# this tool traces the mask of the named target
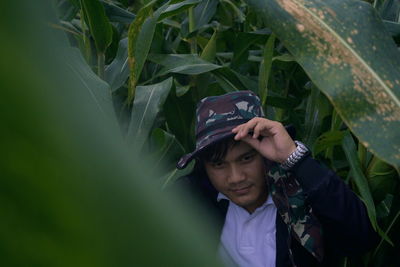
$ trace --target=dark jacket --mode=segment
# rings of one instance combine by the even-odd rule
[[[322,266],[337,266],[334,261],[343,256],[351,256],[363,253],[377,245],[379,237],[373,229],[370,223],[365,206],[362,202],[335,173],[317,162],[309,155],[291,169],[302,187],[308,205],[310,205],[322,226],[325,256],[320,264],[293,236],[290,243],[295,264],[299,267]],[[199,198],[206,209],[217,218],[216,222],[218,230],[218,240],[221,233],[229,201],[223,200],[217,203],[217,192],[206,176],[195,172],[179,179],[178,184],[183,185],[192,197]],[[288,229],[278,213],[276,219],[276,267],[291,266],[288,249]]]

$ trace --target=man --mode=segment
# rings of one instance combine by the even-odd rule
[[[205,98],[199,103],[196,113],[196,150],[183,156],[177,164],[177,168],[183,168],[193,159],[197,160],[192,174],[179,180],[193,193],[200,196],[211,212],[216,209],[222,215],[219,253],[227,266],[326,266],[333,265],[332,260],[341,255],[355,255],[371,249],[379,240],[369,221],[365,207],[355,194],[346,186],[336,174],[320,164],[312,158],[308,149],[300,141],[294,141],[282,124],[265,118],[259,99],[252,91],[241,91]]]

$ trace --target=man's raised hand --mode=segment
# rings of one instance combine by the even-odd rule
[[[296,148],[296,145],[287,132],[284,126],[279,122],[266,119],[267,118],[256,117],[246,123],[239,125],[231,131],[236,134],[234,138],[237,141],[241,140],[249,144],[261,154],[268,159],[276,162],[283,163]]]

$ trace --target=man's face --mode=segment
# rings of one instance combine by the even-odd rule
[[[228,148],[225,158],[219,161],[213,162],[204,162],[205,168],[211,182],[216,189],[227,197],[236,204],[244,208],[251,213],[265,202],[267,198],[267,192],[265,176],[265,168],[262,156],[248,144],[244,142],[239,142]]]

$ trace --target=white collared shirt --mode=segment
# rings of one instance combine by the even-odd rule
[[[226,266],[274,267],[276,260],[276,214],[277,210],[270,195],[267,199],[263,205],[259,207],[251,214],[243,208],[230,201],[220,240],[219,254]],[[225,195],[219,193],[217,200],[228,199]]]

